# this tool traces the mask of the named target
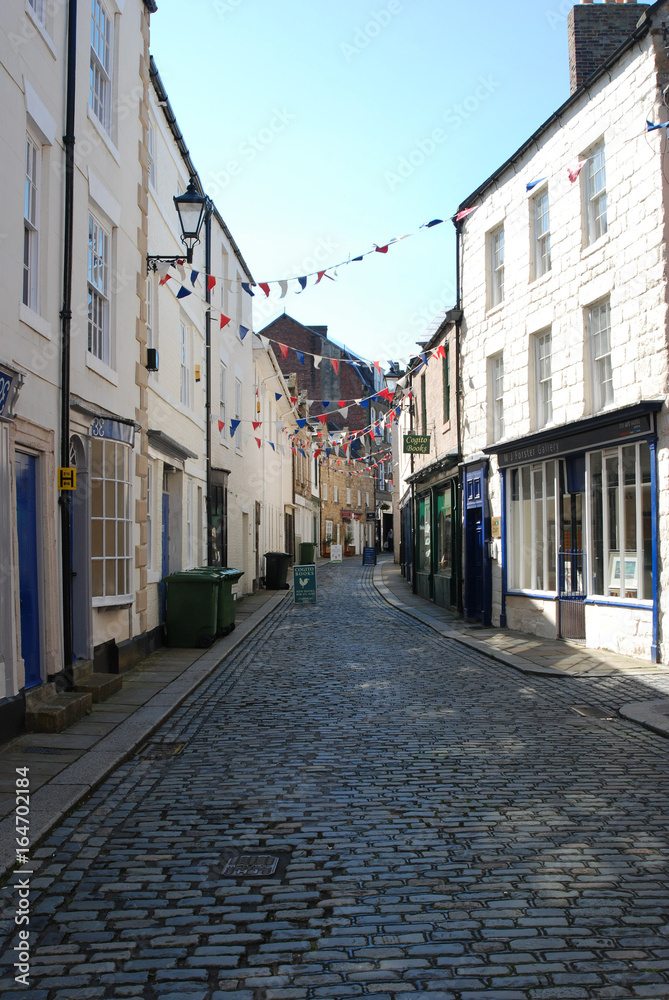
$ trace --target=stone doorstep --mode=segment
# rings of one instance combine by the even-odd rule
[[[104,701],[123,687],[123,674],[95,672],[93,661],[87,660],[74,664],[74,692],[91,693],[94,704]]]
[[[77,692],[91,693],[93,703],[103,702],[113,694],[122,689],[123,685],[123,674],[109,674],[92,672],[81,680],[75,682],[74,690]]]
[[[73,724],[88,713],[92,709],[93,697],[90,692],[71,692],[55,694],[42,700],[34,700],[27,708],[25,720],[26,731],[33,732],[59,733]]]

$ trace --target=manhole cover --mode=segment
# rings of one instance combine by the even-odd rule
[[[54,755],[63,754],[74,752],[72,750],[64,748],[35,746],[23,747],[21,751],[26,753],[47,754]]]
[[[252,855],[244,854],[228,860],[223,868],[222,875],[228,877],[269,876],[274,874],[278,866],[280,858],[275,855]]]
[[[613,716],[606,711],[589,705],[575,705],[571,707],[576,713],[587,718],[589,718],[614,721],[615,716]]]
[[[139,755],[144,759],[153,760],[159,760],[171,758],[181,753],[187,743],[181,743],[148,743],[139,751]]]

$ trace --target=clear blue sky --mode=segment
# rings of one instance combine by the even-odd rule
[[[566,0],[491,0],[468,4],[439,0],[201,0],[158,0],[159,12],[152,16],[151,48],[182,131],[204,185],[231,230],[256,281],[290,277],[333,264],[413,230],[431,219],[452,216],[458,204],[501,164],[569,95]],[[386,255],[376,254],[340,269],[338,280],[267,301],[257,293],[254,329],[259,330],[284,309],[304,324],[328,325],[330,335],[372,361],[408,356],[438,311],[454,304],[454,230],[450,221],[397,244]]]

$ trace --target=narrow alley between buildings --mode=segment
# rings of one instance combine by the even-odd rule
[[[299,1000],[373,996],[380,1000],[592,1000],[669,997],[666,739],[616,715],[621,704],[658,694],[641,677],[544,677],[523,675],[445,637],[387,604],[373,584],[373,569],[352,561],[319,567],[317,606],[282,601],[131,758],[123,763],[35,849],[32,859],[29,987],[14,983],[16,871],[2,890],[3,997],[51,1000],[141,997],[151,1000]],[[584,703],[602,711],[594,719],[573,711]]]

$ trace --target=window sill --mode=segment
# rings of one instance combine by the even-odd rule
[[[47,321],[38,313],[21,302],[19,320],[43,337],[48,340],[52,340],[52,325]]]
[[[582,247],[581,254],[582,258],[587,257],[595,253],[602,248],[609,242],[610,236],[608,229],[605,234],[592,243]]]
[[[103,362],[90,352],[87,352],[86,361],[86,366],[101,377],[115,386],[119,385],[119,377],[117,372],[107,364]]]
[[[593,596],[586,598],[584,603],[591,606],[614,607],[620,608],[637,609],[652,611],[653,607],[653,601],[633,598],[628,599],[624,599],[613,597],[609,598],[605,596]]]
[[[93,126],[107,149],[119,166],[121,165],[121,160],[119,152],[117,148],[99,120],[92,111],[89,104],[87,107],[87,116],[89,121]]]
[[[532,277],[529,282],[529,285],[532,289],[541,285],[542,284],[547,282],[552,276],[553,272],[551,268],[543,274],[538,277]]]
[[[111,608],[120,609],[126,607],[132,607],[133,601],[132,595],[121,595],[123,596],[100,597],[92,597],[92,606],[95,608]]]
[[[44,23],[42,23],[26,0],[25,7],[25,12],[28,17],[42,38],[54,59],[58,59],[58,54],[54,43],[47,31]]]
[[[485,318],[487,319],[496,315],[501,312],[504,308],[505,302],[500,303],[491,307],[486,310]]]
[[[557,600],[558,596],[556,592],[544,591],[539,591],[517,590],[507,589],[506,596],[515,596],[541,600],[551,601],[553,602]]]

